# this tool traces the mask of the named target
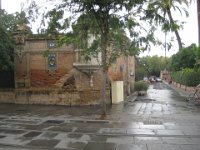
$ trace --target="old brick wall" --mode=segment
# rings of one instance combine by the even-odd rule
[[[133,77],[134,76],[135,68],[135,62],[134,57],[128,57],[128,60],[127,57],[123,56],[122,56],[118,58],[115,63],[112,64],[110,68],[109,66],[108,74],[111,80],[114,81],[123,81],[121,80],[125,81],[126,80],[127,70],[127,66],[128,64],[128,69],[129,75],[133,73]]]
[[[27,75],[27,59],[25,53],[24,56],[22,58],[16,57],[15,62],[15,69],[17,78],[20,78],[18,79],[23,78]]]
[[[22,53],[22,57],[15,56],[15,67],[16,73],[15,75],[16,87],[19,88],[18,83],[27,85],[23,87],[45,87],[54,86],[55,83],[61,78],[65,75],[69,73],[73,68],[73,63],[75,58],[74,53],[74,49],[72,45],[64,45],[60,47],[54,47],[52,48],[48,47],[48,40],[44,39],[26,39],[25,45],[24,45]],[[52,69],[48,67],[48,59],[46,55],[43,55],[46,53],[52,53],[56,54],[56,67]]]
[[[73,53],[66,53],[62,52],[64,53],[56,53],[57,55],[57,67],[55,71],[49,71],[47,65],[47,61],[45,57],[40,54],[31,55],[30,72],[31,70],[31,87],[43,87],[54,86],[54,85],[60,78],[66,74],[67,74],[73,69],[74,55]]]
[[[90,85],[91,79],[92,78],[88,75],[84,73],[77,70],[76,71],[74,75],[75,75],[76,82],[76,86],[78,90],[87,90],[91,89],[91,90],[93,89],[97,90],[98,88],[98,91],[101,87],[102,80],[101,79],[101,73],[100,71],[94,72],[93,77],[93,86]]]
[[[26,80],[26,82],[30,82],[30,88],[26,88],[24,92],[23,89],[16,89],[15,94],[14,102],[17,103],[42,104],[55,104],[62,105],[97,104],[101,102],[99,100],[100,96],[100,92],[102,81],[101,71],[100,70],[93,72],[93,86],[91,86],[91,76],[78,70],[73,67],[73,63],[75,62],[75,57],[74,50],[73,46],[69,45],[65,45],[61,47],[51,48],[47,48],[47,40],[43,39],[28,39],[24,47],[23,58],[24,59],[20,60],[16,56],[16,79],[23,79],[20,81]],[[129,73],[134,72],[135,66],[134,59],[129,57],[128,60],[124,56],[118,58],[116,62],[109,68],[108,73],[109,78],[113,81],[118,80],[122,80],[126,81],[126,66],[129,65]],[[62,79],[66,80],[68,73],[70,78],[73,73],[75,80],[75,85],[76,89],[69,91],[63,89],[57,88],[56,83]],[[52,53],[56,54],[56,69],[49,69],[47,56],[43,54],[47,52],[48,49],[48,53]],[[110,97],[109,82],[107,86],[108,89],[106,94],[108,100]],[[55,89],[58,89],[62,91],[56,91]],[[50,87],[54,90],[49,90]]]

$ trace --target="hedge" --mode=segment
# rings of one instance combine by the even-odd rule
[[[188,86],[198,86],[196,85],[200,84],[200,70],[196,70],[188,68],[187,68],[183,69],[183,70],[171,73],[172,80],[178,83]]]

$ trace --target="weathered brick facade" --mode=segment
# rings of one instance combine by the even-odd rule
[[[82,62],[77,61],[77,55],[76,51],[72,45],[64,45],[58,48],[54,39],[50,38],[26,38],[21,46],[16,48],[15,63],[15,87],[17,92],[15,92],[15,103],[46,104],[73,105],[95,104],[99,104],[100,92],[102,82],[101,81],[101,73],[100,69],[94,68],[90,70],[90,65],[86,64],[86,70],[80,68]],[[125,89],[127,83],[132,83],[134,80],[134,74],[135,70],[134,61],[134,57],[123,57],[118,58],[114,64],[109,68],[108,73],[109,78],[111,82],[114,81],[121,80],[125,81]],[[110,99],[110,91],[108,88],[107,94],[107,98]],[[22,50],[19,53],[19,47]],[[20,90],[23,94],[20,94]],[[107,103],[110,103],[109,99]],[[91,62],[91,67],[93,64]]]

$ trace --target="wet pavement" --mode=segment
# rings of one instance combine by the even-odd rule
[[[166,84],[162,83],[157,83],[150,86],[146,97],[138,97],[132,96],[126,101],[118,105],[114,105],[107,110],[107,118],[100,120],[101,108],[97,106],[72,107],[60,106],[19,105],[9,104],[0,104],[0,150],[42,150],[46,149],[59,150],[200,150],[200,106],[188,104],[183,96],[188,94],[178,90],[174,90]]]

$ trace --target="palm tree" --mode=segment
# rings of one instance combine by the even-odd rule
[[[184,9],[180,9],[180,7],[182,4],[186,4],[187,7],[190,1],[191,0],[155,0],[152,2],[151,0],[148,7],[149,11],[150,9],[152,14],[153,13],[155,17],[152,19],[154,19],[162,25],[165,32],[170,30],[174,32],[177,39],[178,44],[179,48],[179,50],[182,49],[183,46],[182,45],[181,39],[178,31],[180,27],[173,18],[172,13],[172,9],[176,11],[176,10],[180,11],[181,14],[183,10],[185,12],[186,16],[188,16],[188,12],[183,8]],[[166,20],[166,19],[166,14],[168,18],[168,20]]]

